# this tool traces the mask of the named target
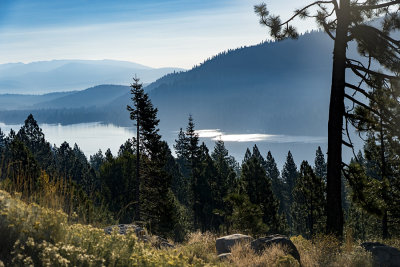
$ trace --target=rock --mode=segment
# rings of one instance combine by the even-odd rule
[[[234,235],[230,235],[218,238],[216,241],[216,247],[217,253],[218,255],[231,252],[231,247],[240,242],[250,242],[254,239],[250,236],[239,234],[232,234]]]
[[[165,248],[175,248],[175,246],[167,242],[161,242],[159,245],[159,247],[160,249]]]
[[[155,247],[160,249],[167,248],[175,248],[175,246],[174,245],[169,243],[167,239],[157,236],[156,235],[156,240],[155,244],[152,245],[155,246]]]
[[[372,253],[372,256],[374,260],[374,266],[396,267],[400,267],[400,251],[396,248],[380,243],[376,242],[366,242],[361,244],[361,248],[362,247],[367,251]]]
[[[269,236],[257,239],[251,242],[251,248],[257,253],[261,253],[267,248],[273,245],[280,245],[287,248],[286,252],[292,256],[300,263],[300,255],[296,247],[292,242],[290,239],[285,236],[279,235],[271,235]]]
[[[224,254],[219,254],[218,256],[219,260],[223,260],[228,259],[231,255],[231,253],[222,253]]]

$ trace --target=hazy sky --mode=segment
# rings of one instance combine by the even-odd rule
[[[247,45],[254,45],[268,38],[267,29],[260,26],[257,18],[253,11],[253,5],[262,2],[257,0],[149,0],[145,1],[127,0],[0,0],[0,63],[19,62],[27,62],[57,59],[110,59],[131,61],[154,67],[178,67],[189,68],[222,51]],[[297,0],[271,0],[266,3],[273,14],[281,14],[284,19],[292,14],[293,10],[304,5]],[[314,22],[300,24],[300,31],[313,27]]]

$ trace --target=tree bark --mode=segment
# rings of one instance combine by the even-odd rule
[[[140,162],[140,153],[139,148],[140,148],[139,144],[140,140],[140,131],[139,133],[140,127],[140,123],[139,114],[137,114],[137,119],[136,117],[137,123],[137,128],[136,147],[136,177],[135,196],[135,221],[137,222],[141,220],[140,211]]]
[[[328,133],[328,153],[327,176],[327,232],[335,235],[339,237],[343,236],[343,213],[341,199],[341,181],[342,159],[342,132],[344,111],[345,111],[344,103],[346,60],[347,38],[349,23],[349,0],[341,0],[339,9],[337,12],[337,26],[333,57],[333,63],[331,93],[329,110]]]
[[[386,186],[385,180],[387,177],[386,169],[385,148],[384,137],[383,122],[381,117],[380,119],[380,140],[381,146],[380,150],[381,154],[381,170],[382,182],[384,183],[383,192],[383,198],[386,204],[388,200],[387,196],[387,192],[388,188]],[[386,209],[383,211],[382,226],[382,238],[385,239],[389,238],[388,223],[388,213]]]

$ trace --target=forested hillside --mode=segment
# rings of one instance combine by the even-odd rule
[[[308,135],[320,136],[326,134],[327,107],[329,99],[330,65],[332,44],[322,32],[305,33],[297,40],[287,40],[280,42],[268,42],[254,46],[240,48],[222,53],[206,61],[190,71],[168,74],[145,88],[153,102],[160,110],[161,127],[163,131],[175,130],[184,124],[188,115],[193,113],[200,128],[218,128],[227,131],[244,131],[263,132],[279,134]],[[125,108],[129,101],[129,92],[116,98],[109,97],[105,87],[95,87],[85,92],[92,94],[90,97],[77,98],[73,101],[63,101],[71,97],[46,101],[28,109],[42,123],[71,123],[70,116],[74,117],[74,122],[85,122],[100,121],[122,125],[131,125],[129,118],[126,114]],[[0,112],[0,120],[14,124],[27,116],[27,111],[13,111],[11,112]],[[109,103],[103,103],[105,108],[94,108],[93,100],[101,98]],[[50,113],[43,109],[53,109]],[[106,87],[114,92],[115,88]]]

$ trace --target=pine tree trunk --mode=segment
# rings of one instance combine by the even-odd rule
[[[139,148],[140,148],[139,144],[140,140],[139,125],[139,118],[137,118],[137,126],[136,155],[136,177],[135,196],[135,221],[137,221],[137,222],[141,220],[140,211],[140,153]]]
[[[333,67],[331,91],[328,128],[328,155],[327,178],[327,233],[331,233],[341,237],[343,233],[343,213],[341,199],[341,181],[342,159],[342,133],[344,110],[344,95],[345,81],[346,59],[347,38],[349,14],[349,0],[340,0],[340,8],[337,15],[337,26],[333,57]]]
[[[385,180],[387,178],[386,169],[385,148],[384,138],[383,123],[382,118],[380,118],[380,133],[381,151],[380,149],[381,155],[381,175],[382,181],[386,186]],[[388,225],[388,214],[386,209],[385,208],[384,213],[382,220],[382,238],[385,239],[389,238]],[[387,195],[387,188],[385,185],[383,188],[383,198],[386,204],[388,200]]]
[[[389,238],[388,223],[388,214],[386,210],[384,211],[384,215],[382,219],[382,238],[385,239]]]

